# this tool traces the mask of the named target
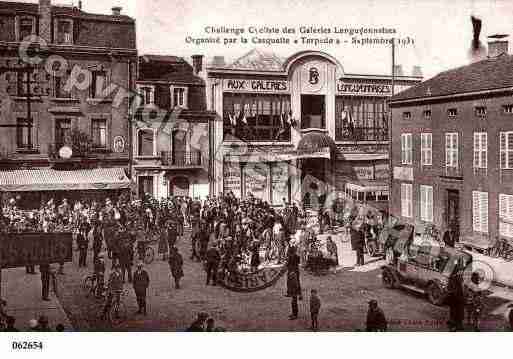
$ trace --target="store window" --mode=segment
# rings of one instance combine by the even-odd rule
[[[488,233],[488,192],[473,191],[473,232]]]
[[[338,96],[335,103],[336,107],[335,113],[336,125],[336,133],[335,140],[340,141],[384,141],[388,140],[388,123],[386,109],[386,104],[384,98],[367,98],[353,97],[349,98]]]
[[[91,135],[93,147],[98,148],[103,148],[103,149],[107,147],[107,120],[103,119],[91,119]]]
[[[251,195],[256,198],[266,201],[269,201],[269,185],[268,187],[270,173],[269,172],[269,167],[267,163],[249,163],[243,166],[243,172],[244,191],[243,195],[247,197]]]
[[[291,137],[291,126],[292,120],[290,114],[290,95],[271,95],[249,94],[223,93],[224,141],[275,142],[273,141],[289,142]]]
[[[224,162],[223,169],[223,192],[225,193],[232,192],[236,197],[241,198],[241,189],[242,179],[241,168],[240,163],[236,162]]]
[[[141,198],[146,195],[153,197],[153,192],[154,194],[153,187],[153,176],[139,176],[138,179],[138,187],[139,197]]]

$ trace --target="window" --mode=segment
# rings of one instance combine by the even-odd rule
[[[188,92],[186,87],[176,87],[172,86],[171,88],[172,98],[172,107],[178,107],[187,108],[187,96]]]
[[[411,120],[412,117],[411,112],[403,112],[403,120]]]
[[[26,96],[27,92],[27,79],[28,73],[26,72],[17,72],[17,95],[21,97],[22,97]]]
[[[473,162],[474,164],[474,168],[482,168],[487,169],[487,132],[474,132],[474,158]]]
[[[425,185],[420,185],[420,220],[428,222],[433,222],[433,187]]]
[[[411,132],[406,134],[402,134],[401,137],[401,160],[402,164],[407,165],[411,165],[412,163],[412,136]]]
[[[91,91],[90,94],[91,98],[101,98],[103,94],[103,89],[107,87],[107,79],[106,72],[104,71],[92,71]]]
[[[412,184],[402,183],[401,186],[401,215],[404,217],[410,218],[413,216],[412,211],[413,213],[412,202]]]
[[[153,130],[148,129],[146,130],[139,130],[138,133],[138,155],[141,156],[153,156],[154,154],[154,134]]]
[[[35,21],[33,17],[21,17],[20,19],[19,17],[18,37],[18,41],[22,41],[25,37],[35,34]]]
[[[59,147],[63,146],[65,144],[69,144],[71,140],[71,119],[57,119],[56,121],[55,134],[55,138],[56,146]]]
[[[478,117],[485,117],[487,112],[487,107],[485,106],[476,106],[475,109],[475,115]]]
[[[33,145],[32,141],[33,121],[32,119],[28,120],[25,118],[18,118],[16,122],[17,125],[16,130],[16,143],[18,149],[32,149]]]
[[[107,148],[107,121],[104,119],[92,119],[91,126],[91,134],[93,147],[98,148]]]
[[[335,137],[336,141],[387,141],[389,136],[388,131],[388,120],[387,107],[383,98],[357,97],[350,98],[337,96],[335,100]]]
[[[73,44],[73,24],[72,20],[66,20],[62,19],[57,21],[56,25],[56,29],[57,43],[62,44]]]
[[[488,193],[486,192],[473,191],[473,232],[488,233]]]
[[[501,169],[513,169],[513,130],[508,132],[500,132],[500,165]]]
[[[427,120],[431,120],[431,116],[432,112],[431,110],[425,110],[423,113],[424,118]]]
[[[424,166],[431,166],[432,164],[432,133],[421,133],[421,165]]]
[[[503,110],[505,114],[513,114],[513,104],[509,104],[507,105],[503,105]]]
[[[448,117],[451,118],[455,118],[457,115],[457,109],[455,108],[451,108],[447,110]]]
[[[66,76],[58,76],[54,75],[53,80],[54,78],[53,84],[54,82],[54,97],[57,98],[71,98],[71,91],[66,91],[64,90],[69,76],[71,72],[68,70]]]
[[[145,195],[153,196],[154,191],[153,190],[153,177],[151,176],[139,176],[138,179],[138,184],[139,196],[141,199]]]
[[[224,93],[223,99],[224,141],[242,141],[259,142],[290,141],[291,131],[291,127],[294,120],[290,114],[290,95],[284,95],[236,94],[228,93]]]
[[[499,194],[499,234],[506,237],[513,238],[513,195]]]
[[[446,153],[446,167],[449,167],[458,168],[458,158],[459,160],[458,151],[458,133],[446,133],[445,136],[446,150],[445,155]]]
[[[150,85],[137,85],[137,90],[140,96],[141,100],[141,106],[149,105],[153,105],[155,102],[155,87]]]

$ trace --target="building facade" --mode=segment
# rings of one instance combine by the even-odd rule
[[[333,192],[360,189],[376,199],[385,200],[388,196],[388,121],[386,100],[392,95],[391,77],[386,75],[360,75],[346,73],[341,63],[328,54],[316,51],[303,51],[284,59],[270,53],[253,50],[229,65],[225,65],[219,56],[207,70],[207,103],[217,116],[212,129],[213,147],[213,178],[211,192],[216,193],[231,191],[238,197],[252,195],[275,205],[293,201],[309,206],[321,203]],[[421,81],[420,76],[398,76],[395,83],[397,92]]]
[[[113,8],[110,15],[88,13],[77,7],[55,6],[48,0],[40,0],[38,4],[7,2],[0,2],[0,65],[1,71],[0,148],[0,189],[5,196],[20,195],[24,206],[39,207],[40,202],[53,198],[80,196],[86,195],[100,199],[109,196],[117,196],[120,192],[129,188],[129,98],[128,93],[134,88],[137,63],[135,20],[120,13],[122,8]],[[23,46],[29,44],[28,60],[23,55]],[[33,67],[29,64],[37,56],[39,60]]]
[[[472,243],[482,249],[492,245],[497,237],[513,238],[513,74],[513,57],[507,54],[507,42],[502,40],[489,43],[489,51],[493,54],[484,60],[442,73],[423,83],[399,94],[391,101],[393,125],[392,162],[394,175],[391,196],[391,211],[394,216],[417,227],[417,232],[422,233],[427,224],[432,224],[443,233],[449,229],[453,229],[460,241]]]
[[[137,91],[140,95],[141,103],[136,113],[133,132],[133,172],[138,195],[149,194],[156,198],[164,198],[170,196],[206,197],[209,193],[209,170],[210,166],[209,135],[209,123],[214,118],[213,114],[206,111],[205,81],[199,76],[202,69],[202,56],[193,56],[192,66],[182,58],[173,56],[145,55],[139,58]]]

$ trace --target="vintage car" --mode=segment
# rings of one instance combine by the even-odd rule
[[[440,242],[433,241],[429,241],[424,238],[417,237],[408,242],[398,250],[401,254],[382,267],[382,276],[383,284],[388,288],[403,288],[426,294],[430,302],[436,305],[443,305],[448,295],[448,287],[449,277],[453,274],[462,272],[470,267],[472,263],[472,256],[466,252],[452,248],[443,246]]]

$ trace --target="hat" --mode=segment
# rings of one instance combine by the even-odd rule
[[[372,305],[377,306],[378,304],[378,302],[377,301],[373,299],[374,300],[371,300],[367,303],[370,305]]]
[[[30,329],[34,329],[37,328],[38,324],[37,320],[33,319],[32,318],[29,322],[29,327]]]

